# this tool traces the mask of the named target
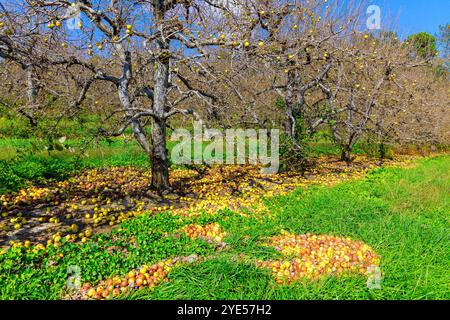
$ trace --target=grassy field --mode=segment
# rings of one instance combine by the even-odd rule
[[[44,252],[26,253],[20,248],[11,250],[0,256],[0,299],[56,299],[66,297],[67,268],[74,265],[80,267],[82,282],[94,283],[117,274],[124,275],[128,270],[176,256],[195,255],[201,258],[196,262],[175,267],[168,273],[168,281],[156,286],[154,290],[142,289],[120,298],[127,299],[449,299],[449,258],[450,166],[450,156],[420,159],[414,168],[382,168],[372,171],[366,178],[343,183],[333,187],[316,186],[300,189],[287,195],[263,199],[271,214],[266,216],[242,215],[230,210],[222,210],[214,215],[204,214],[199,216],[182,218],[166,213],[140,216],[125,222],[112,232],[95,236],[84,244],[68,243],[60,247],[50,247]],[[370,245],[381,257],[380,267],[383,274],[381,289],[367,289],[365,277],[359,275],[322,278],[316,281],[305,280],[288,285],[278,284],[268,270],[256,267],[255,260],[279,257],[279,252],[262,245],[264,238],[280,234],[283,230],[296,234],[312,233],[350,237]],[[215,246],[200,239],[192,239],[174,232],[191,223],[201,224],[218,223],[227,234],[223,241],[228,245],[218,251]]]
[[[5,193],[12,192],[29,185],[46,183],[48,179],[63,180],[83,169],[122,166],[133,166],[147,169],[150,165],[149,158],[131,136],[117,138],[95,140],[91,137],[84,139],[77,137],[67,139],[62,150],[47,150],[48,142],[41,139],[31,138],[6,138],[0,139],[0,170],[4,173],[0,177],[0,195]],[[309,157],[332,156],[339,155],[339,149],[328,138],[320,138],[309,141],[305,148]],[[354,150],[354,155],[367,154],[367,146],[359,143]],[[169,154],[176,143],[176,141],[168,141]],[[209,144],[205,142],[203,148]],[[183,167],[182,165],[176,166],[171,167]]]
[[[261,223],[244,219],[226,223],[226,228],[230,233],[230,250],[210,258],[204,263],[182,269],[172,275],[170,283],[161,287],[153,294],[138,293],[133,298],[182,299],[399,299],[450,299],[450,292],[448,286],[450,280],[448,272],[450,265],[449,219],[450,205],[450,157],[422,160],[416,169],[381,169],[374,172],[365,180],[342,184],[333,188],[314,188],[307,190],[299,190],[287,196],[267,200],[277,217]],[[330,278],[314,283],[306,283],[283,286],[276,285],[271,276],[248,263],[237,261],[238,255],[242,253],[249,257],[266,255],[266,250],[258,245],[260,239],[279,233],[282,228],[296,234],[306,233],[342,235],[361,240],[371,245],[381,256],[381,270],[384,275],[380,290],[369,290],[366,286],[366,279],[360,277],[342,279]]]

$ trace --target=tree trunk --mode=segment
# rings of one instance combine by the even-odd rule
[[[34,110],[36,106],[37,96],[38,94],[34,77],[34,69],[32,65],[30,64],[25,68],[27,76],[27,87],[28,105],[28,109],[27,116],[29,120],[32,127],[36,127],[37,123],[35,119],[34,118]]]
[[[169,175],[168,151],[166,144],[166,125],[164,120],[162,121],[153,118],[152,125],[152,142],[153,146],[151,154],[152,172],[152,188],[156,189],[157,191],[162,192],[170,190]]]
[[[351,157],[353,149],[355,145],[358,140],[358,138],[355,138],[355,134],[353,133],[349,138],[348,143],[345,144],[341,152],[341,161],[345,161],[348,165],[349,164],[352,162],[352,158]]]
[[[350,164],[352,160],[351,159],[351,149],[346,147],[341,152],[341,161],[344,161],[348,164]]]
[[[296,121],[293,113],[292,106],[287,103],[286,104],[286,114],[285,133],[287,137],[293,140],[295,139],[296,133]]]
[[[380,160],[385,160],[387,155],[386,145],[382,142],[380,143],[379,144],[379,152]]]
[[[298,87],[301,81],[300,75],[297,70],[289,70],[288,77],[286,89],[286,96],[285,103],[286,113],[287,119],[286,117],[285,131],[286,135],[295,142],[297,137],[297,116],[299,112],[299,106]]]
[[[156,69],[154,77],[154,101],[153,110],[156,116],[152,118],[152,129],[151,133],[152,147],[151,157],[152,167],[152,188],[156,189],[159,192],[170,190],[169,175],[169,165],[168,152],[166,144],[166,124],[165,111],[169,81],[169,59],[160,58],[156,62]]]

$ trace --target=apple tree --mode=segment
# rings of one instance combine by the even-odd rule
[[[56,34],[64,33],[68,47],[72,48],[74,54],[61,61],[61,65],[78,65],[92,73],[92,82],[109,82],[116,88],[121,108],[114,111],[124,113],[122,125],[117,132],[111,132],[106,134],[121,134],[127,127],[132,126],[134,137],[149,155],[152,167],[152,187],[161,192],[170,190],[169,173],[169,161],[166,140],[168,119],[177,114],[192,115],[196,113],[190,108],[179,108],[189,100],[201,100],[204,105],[217,108],[219,98],[208,90],[197,86],[198,78],[205,78],[204,82],[221,82],[228,87],[233,87],[226,79],[215,75],[213,65],[207,63],[210,54],[209,48],[233,46],[233,42],[229,36],[239,29],[238,9],[239,3],[208,0],[202,1],[169,0],[163,1],[150,0],[108,1],[92,1],[82,0],[75,2],[60,0],[26,1],[33,15],[46,17],[50,23],[48,27]],[[75,9],[81,17],[77,24],[79,30],[67,30],[60,23],[72,18],[71,14]],[[146,117],[150,119],[151,129],[148,135],[144,127]],[[92,63],[91,54],[102,59],[101,63]]]

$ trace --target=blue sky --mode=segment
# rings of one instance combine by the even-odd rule
[[[388,21],[387,16],[393,17],[396,22],[396,27],[401,38],[405,37],[410,34],[425,31],[434,35],[438,32],[439,26],[450,22],[450,0],[374,0],[370,3],[380,6],[383,18],[382,23],[382,28]]]

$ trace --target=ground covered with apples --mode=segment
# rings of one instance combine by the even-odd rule
[[[45,186],[35,185],[0,196],[0,293],[0,299],[314,299],[448,299],[449,238],[450,186],[450,155],[441,155],[425,158],[403,157],[380,164],[360,155],[351,166],[329,157],[319,158],[315,168],[304,174],[263,175],[256,166],[218,166],[174,170],[171,175],[174,192],[161,197],[148,189],[150,176],[147,170],[131,166],[88,169],[63,181],[46,181]]]

